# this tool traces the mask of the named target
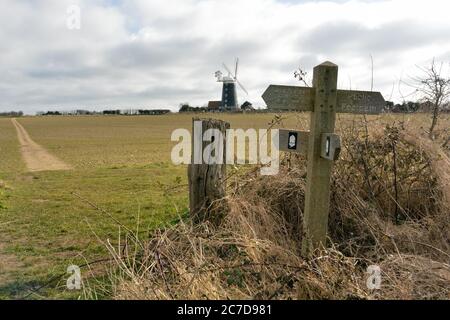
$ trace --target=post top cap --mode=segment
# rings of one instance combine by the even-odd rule
[[[326,61],[322,63],[318,66],[324,66],[333,67],[337,67],[337,65],[329,61]]]

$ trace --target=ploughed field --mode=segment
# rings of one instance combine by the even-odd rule
[[[141,238],[147,236],[154,228],[173,223],[187,214],[188,202],[186,167],[172,165],[170,156],[171,150],[176,143],[170,141],[172,131],[179,128],[191,129],[192,117],[211,117],[223,119],[230,122],[232,128],[268,128],[276,121],[275,127],[294,128],[308,131],[309,114],[286,113],[277,118],[276,114],[179,114],[155,116],[27,117],[17,119],[30,138],[48,154],[61,162],[66,170],[30,171],[23,156],[24,150],[16,131],[17,127],[10,118],[0,118],[0,298],[76,298],[80,293],[66,290],[66,270],[69,265],[81,265],[109,257],[103,241],[117,239],[125,229],[137,230]],[[369,130],[382,130],[386,123],[408,122],[419,131],[427,130],[430,122],[429,114],[411,115],[384,115],[367,117]],[[105,273],[100,264],[93,263],[89,271],[90,278],[101,283]],[[345,122],[364,121],[362,116],[338,115],[337,128]],[[438,129],[450,128],[450,115],[442,115]],[[102,298],[100,289],[97,298]],[[26,153],[33,153],[33,148]]]

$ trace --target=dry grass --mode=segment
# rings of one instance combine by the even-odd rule
[[[450,299],[450,225],[449,204],[445,197],[447,191],[449,166],[437,166],[433,148],[423,149],[417,145],[417,139],[411,139],[404,124],[380,127],[369,136],[365,126],[355,123],[341,127],[344,149],[341,159],[336,164],[332,181],[331,209],[329,223],[329,245],[327,249],[319,250],[307,261],[300,256],[301,224],[306,176],[304,159],[289,154],[283,161],[282,170],[276,177],[261,177],[255,171],[235,174],[230,180],[228,197],[215,204],[215,208],[228,211],[220,225],[205,223],[196,225],[184,220],[171,228],[156,230],[150,239],[137,239],[131,234],[126,234],[118,244],[105,243],[115,262],[112,266],[111,279],[114,297],[120,299]],[[380,290],[369,290],[366,284],[369,265],[378,265],[381,269],[382,282]]]

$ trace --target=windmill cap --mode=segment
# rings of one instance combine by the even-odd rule
[[[326,61],[322,63],[318,66],[324,66],[333,67],[337,67],[337,65],[329,61]]]

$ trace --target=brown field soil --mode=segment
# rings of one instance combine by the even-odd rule
[[[24,160],[29,171],[33,172],[40,171],[67,170],[69,170],[73,168],[51,154],[44,148],[32,140],[27,132],[24,128],[15,118],[11,120],[14,125],[17,131],[18,139],[20,143],[21,147],[21,152]]]

